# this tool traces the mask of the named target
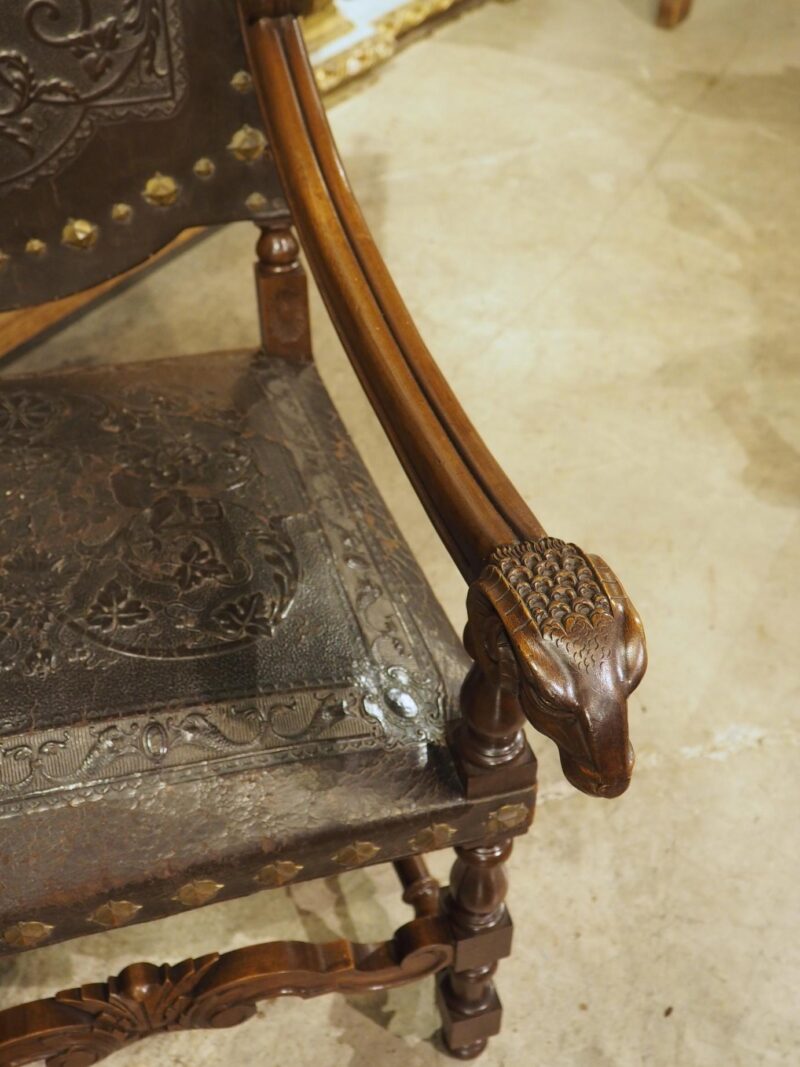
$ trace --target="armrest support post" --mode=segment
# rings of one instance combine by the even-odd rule
[[[258,259],[254,269],[261,327],[262,349],[266,355],[304,362],[311,361],[311,343],[306,275],[299,259],[299,245],[288,222],[277,224],[263,224],[257,246]]]

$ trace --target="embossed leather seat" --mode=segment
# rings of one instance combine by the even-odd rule
[[[256,270],[262,343],[259,349],[0,380],[0,953],[10,953],[364,865],[392,860],[415,916],[383,943],[266,943],[171,965],[133,964],[114,978],[0,1012],[0,1067],[46,1060],[50,1067],[85,1067],[133,1041],[164,1030],[233,1025],[253,1015],[256,1001],[281,995],[382,989],[435,973],[445,1048],[459,1058],[476,1056],[500,1027],[501,1009],[491,976],[511,945],[504,862],[533,817],[537,764],[523,733],[525,718],[558,745],[567,779],[588,794],[613,798],[627,787],[633,768],[625,708],[647,662],[641,622],[616,577],[602,560],[547,534],[473,429],[420,337],[368,232],[331,138],[299,29],[300,0],[27,0],[0,10],[0,310],[65,296],[139,263],[186,227],[252,217],[261,229]],[[349,357],[424,507],[468,586],[465,649],[458,643],[347,437],[311,362],[306,289],[293,224]],[[450,887],[441,894],[421,854],[455,845]]]
[[[445,722],[454,716],[466,658],[346,435],[313,366],[239,353],[193,357],[190,384],[181,359],[0,382],[0,669],[0,774],[1,950],[10,951],[47,928],[48,941],[181,910],[198,895],[223,897],[344,869],[427,842],[435,820],[445,823],[443,842],[477,834],[498,803],[475,810],[466,802],[445,743]],[[36,836],[37,849],[14,848],[28,833]]]

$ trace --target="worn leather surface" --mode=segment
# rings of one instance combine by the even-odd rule
[[[313,366],[231,353],[3,381],[0,387],[0,825],[0,935],[19,921],[48,924],[53,940],[99,929],[88,916],[111,898],[135,902],[137,922],[183,908],[174,895],[188,879],[213,879],[223,896],[255,891],[263,865],[288,862],[300,879],[342,869],[340,851],[361,840],[358,862],[373,862],[501,830],[493,813],[531,795],[466,804],[446,746],[445,726],[455,715],[465,656],[347,437]]]
[[[233,0],[49,0],[15,0],[0,5],[0,310],[35,304],[87,288],[137,264],[189,226],[215,224],[241,219],[286,216],[286,204],[264,140]],[[80,229],[78,243],[69,243],[69,220],[80,220],[94,229]],[[163,181],[148,185],[158,175]]]

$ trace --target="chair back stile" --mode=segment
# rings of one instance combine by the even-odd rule
[[[287,219],[287,208],[263,132],[232,0],[22,0],[0,7],[0,312],[38,304],[84,290],[140,264],[188,227],[250,219],[263,224]]]

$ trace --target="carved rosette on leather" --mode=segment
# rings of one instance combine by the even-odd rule
[[[623,792],[630,781],[635,757],[628,739],[627,698],[639,683],[646,667],[646,648],[641,620],[615,575],[600,557],[585,555],[577,546],[547,537],[499,547],[491,554],[468,596],[469,628],[467,641],[483,675],[502,697],[517,705],[535,727],[558,744],[564,774],[574,786],[589,794],[613,798]]]

